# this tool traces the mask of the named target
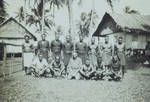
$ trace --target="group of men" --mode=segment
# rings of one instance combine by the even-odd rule
[[[25,36],[25,43],[23,44],[24,58],[24,65],[26,74],[33,74],[36,76],[44,76],[61,77],[65,77],[69,79],[75,78],[76,79],[91,79],[98,78],[102,79],[105,75],[109,75],[110,77],[115,78],[118,74],[115,73],[115,70],[112,70],[112,67],[121,69],[122,75],[124,75],[125,63],[125,45],[123,42],[123,38],[121,37],[118,38],[118,42],[114,45],[112,45],[109,41],[109,37],[105,37],[105,40],[103,44],[97,45],[95,42],[95,38],[91,38],[91,40],[90,44],[85,43],[83,40],[83,36],[79,34],[79,40],[75,45],[72,41],[71,37],[68,34],[66,37],[66,42],[62,43],[59,39],[59,35],[55,33],[55,40],[53,40],[50,44],[46,39],[46,35],[44,34],[40,36],[42,38],[38,43],[36,48],[35,49],[31,43],[30,44],[30,40],[29,36]],[[34,55],[33,57],[33,50],[35,54]],[[110,73],[111,71],[111,74],[107,74]]]

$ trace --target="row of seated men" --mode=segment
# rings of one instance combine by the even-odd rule
[[[67,72],[69,75],[69,72],[68,72],[72,66],[80,66],[79,69],[82,69],[82,66],[86,65],[86,63],[85,63],[87,59],[86,59],[88,56],[88,59],[93,68],[91,69],[101,68],[101,64],[105,70],[106,71],[110,71],[111,67],[112,59],[113,56],[115,59],[117,58],[119,60],[122,69],[126,68],[125,67],[125,45],[122,37],[119,37],[117,43],[114,45],[112,45],[109,41],[109,37],[105,37],[105,39],[104,43],[102,43],[100,47],[95,43],[95,39],[93,38],[92,37],[91,42],[87,47],[87,45],[83,40],[83,36],[80,35],[79,37],[79,41],[74,45],[69,36],[66,37],[66,41],[65,43],[61,43],[61,42],[59,39],[59,35],[56,34],[55,39],[51,43],[49,47],[49,42],[44,38],[47,36],[43,35],[42,36],[42,40],[39,41],[37,46],[37,50],[36,51],[49,63],[56,62],[57,56],[64,64],[66,70],[67,68]],[[38,62],[36,61],[32,61],[33,52],[31,52],[32,46],[32,45],[28,36],[25,36],[25,43],[23,44],[24,58],[24,65],[25,67],[29,67],[29,63],[34,62]],[[76,57],[74,58],[74,52],[72,55],[73,50],[75,51],[77,58]],[[51,66],[49,66],[50,72],[53,72]],[[120,64],[118,63],[118,61],[114,61],[115,62],[114,65]],[[82,59],[80,60],[82,61],[77,60],[77,62],[76,62],[75,58],[76,59]],[[75,71],[71,71],[70,73],[72,73]],[[115,58],[115,56],[114,55],[118,56],[117,57]],[[50,57],[51,59],[51,60],[49,59]],[[73,54],[73,58],[72,56]],[[121,71],[123,72],[125,71]]]
[[[73,54],[71,58],[67,67],[66,68],[63,62],[59,56],[56,56],[54,60],[49,64],[47,63],[46,59],[44,59],[42,54],[38,54],[38,57],[34,59],[28,70],[24,70],[26,71],[26,74],[31,74],[37,77],[43,76],[46,77],[53,77],[57,78],[58,77],[70,79],[78,79],[76,80],[83,79],[91,79],[96,80],[105,78],[103,77],[105,76],[110,77],[112,79],[116,80],[120,80],[121,77],[115,73],[114,73],[112,69],[110,73],[109,73],[101,67],[101,68],[93,66],[90,62],[89,58],[86,59],[85,64],[83,64],[81,59],[78,56],[76,52],[73,52]],[[116,66],[114,65],[119,65],[116,62],[113,64],[115,69]],[[111,62],[117,61],[115,57],[114,56],[114,60]]]

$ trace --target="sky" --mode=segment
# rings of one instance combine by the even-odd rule
[[[97,24],[98,25],[105,12],[111,12],[111,10],[109,6],[106,1],[107,0],[82,0],[82,4],[79,6],[77,2],[74,2],[72,8],[73,23],[75,26],[76,22],[78,22],[80,18],[81,12],[90,12],[90,10],[94,8],[97,13],[99,17]],[[114,0],[113,4],[114,6],[114,11],[118,13],[123,13],[123,8],[124,10],[125,6],[130,6],[130,8],[136,10],[140,12],[140,14],[145,15],[150,15],[150,10],[149,3],[150,5],[150,0]],[[67,8],[64,7],[59,10],[55,10],[55,19],[56,26],[62,26],[65,33],[67,33],[69,26],[69,24]],[[10,17],[14,17],[16,16],[16,12],[18,12],[19,8],[22,6],[24,6],[24,0],[5,0],[7,3],[6,9]],[[28,8],[27,11],[29,12]],[[34,1],[32,0],[31,0],[29,1]],[[30,6],[29,4],[28,6]],[[34,29],[33,27],[32,29]],[[31,4],[32,6],[32,3]]]

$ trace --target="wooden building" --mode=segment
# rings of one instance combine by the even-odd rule
[[[150,15],[146,15],[132,14],[127,14],[109,13],[105,13],[101,21],[93,35],[94,36],[103,37],[107,35],[111,37],[109,38],[114,38],[115,40],[114,42],[116,42],[116,39],[117,37],[122,36],[124,39],[127,49],[131,48],[134,49],[145,49],[146,43],[150,41]]]
[[[22,48],[21,44],[22,45],[24,41],[24,37],[25,35],[29,35],[29,36],[31,40],[32,41],[36,41],[36,37],[21,24],[13,18],[9,18],[9,19],[3,22],[0,26],[0,77],[3,74],[9,74],[17,71],[22,70],[23,63],[22,52]]]

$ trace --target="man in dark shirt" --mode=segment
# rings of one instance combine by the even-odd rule
[[[57,34],[55,34],[55,41],[54,39],[51,43],[51,50],[53,58],[55,58],[56,56],[63,57],[61,56],[63,45],[62,43],[59,39],[59,35]]]
[[[50,42],[46,40],[46,35],[44,34],[41,35],[42,39],[42,41],[41,39],[38,43],[37,49],[38,47],[38,52],[42,54],[43,55],[43,59],[44,57],[48,62],[49,47],[50,49],[49,43]]]
[[[69,35],[66,36],[66,41],[63,45],[63,50],[64,62],[65,66],[67,66],[72,55],[73,47],[73,42],[72,44],[71,39]]]
[[[80,41],[76,43],[75,47],[76,45],[76,51],[78,55],[82,60],[82,63],[85,64],[85,60],[87,56],[87,45],[84,41],[83,43],[83,36],[81,35],[80,34],[79,39]]]

